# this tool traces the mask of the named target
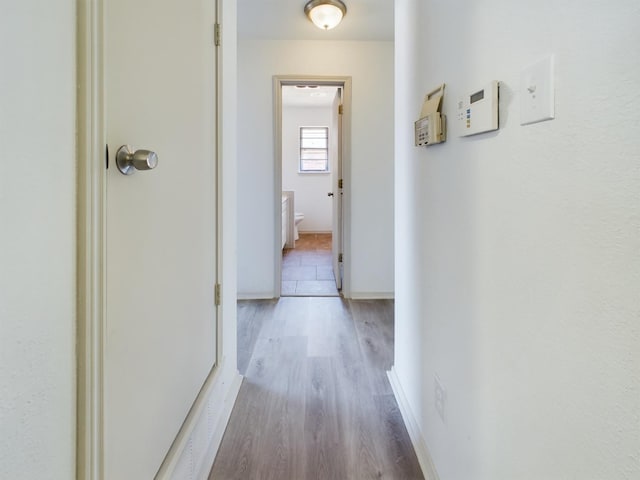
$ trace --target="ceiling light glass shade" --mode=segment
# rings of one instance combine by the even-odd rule
[[[339,0],[312,0],[305,5],[305,13],[314,24],[319,28],[326,30],[336,27],[341,21],[346,12],[346,7],[344,3]]]

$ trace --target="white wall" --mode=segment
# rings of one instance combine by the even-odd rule
[[[289,74],[304,75],[332,75],[351,76],[353,80],[352,130],[351,187],[351,258],[345,258],[351,269],[351,290],[353,295],[390,295],[393,291],[393,61],[393,42],[271,41],[263,40],[253,41],[240,39],[238,47],[238,122],[240,135],[238,149],[238,293],[245,297],[273,297],[275,290],[274,273],[274,164],[272,76]]]
[[[304,221],[299,224],[299,231],[318,232],[332,232],[332,199],[326,195],[332,190],[330,173],[299,173],[299,128],[303,126],[322,126],[331,127],[332,121],[332,113],[331,106],[321,107],[309,107],[283,106],[282,119],[282,190],[291,190],[295,192],[295,210],[305,215]],[[330,172],[335,168],[334,156],[330,154]],[[331,139],[335,132],[331,131],[329,133]]]
[[[0,166],[0,433],[0,478],[15,479],[50,478],[71,479],[75,474],[75,131],[75,2],[69,0],[57,2],[25,0],[20,2],[4,2],[0,9],[0,57],[3,63],[0,78]]]
[[[637,29],[640,7],[636,0],[617,0],[613,2],[544,1],[531,4],[495,0],[451,2],[402,0],[396,1],[396,331],[395,370],[441,480],[580,479],[628,479],[640,477],[640,166],[640,115],[635,107],[640,101],[640,34]],[[452,123],[458,96],[493,79],[501,80],[500,131],[466,139],[450,136],[445,144],[426,148],[413,148],[412,128],[426,90],[446,81],[444,109]],[[556,120],[528,126],[519,126],[519,70],[550,53],[556,54]],[[434,374],[439,376],[447,392],[444,423],[434,410]]]

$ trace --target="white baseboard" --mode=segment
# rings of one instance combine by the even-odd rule
[[[394,292],[352,292],[349,298],[357,300],[363,300],[384,299],[394,299],[395,297]]]
[[[216,457],[219,448],[230,417],[232,412],[233,407],[243,380],[243,378],[240,374],[236,374],[232,380],[232,384],[225,399],[224,411],[214,429],[210,444],[206,454],[201,463],[198,476],[194,477],[198,480],[204,480],[208,479],[209,474]],[[210,409],[214,405],[210,403]]]
[[[440,480],[419,427],[412,413],[396,372],[394,366],[387,373],[393,391],[406,427],[424,476],[426,480]]]
[[[237,299],[240,300],[256,300],[271,299],[275,298],[273,292],[268,292],[266,293],[238,293],[237,295]]]
[[[353,292],[348,296],[344,297],[356,300],[361,300],[388,299],[393,300],[395,296],[394,292]],[[258,300],[271,299],[275,298],[272,291],[267,293],[237,293],[237,300]]]
[[[224,358],[220,364],[212,369],[181,428],[163,462],[154,480],[206,480],[214,460],[233,408],[243,378],[236,370],[224,369]]]

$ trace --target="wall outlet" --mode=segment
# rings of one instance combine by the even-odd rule
[[[446,395],[446,391],[441,382],[437,374],[434,377],[434,396],[435,408],[443,423],[445,422],[445,415]]]

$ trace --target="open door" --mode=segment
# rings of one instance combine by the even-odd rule
[[[179,2],[159,2],[152,0],[110,0],[104,2],[105,129],[109,153],[106,180],[106,318],[104,336],[104,479],[154,479],[216,359],[216,308],[213,295],[216,282],[216,90],[215,46],[212,38],[216,16],[216,1],[186,0]],[[128,158],[122,146],[130,144],[135,155]],[[127,161],[134,163],[125,176],[120,170]]]
[[[338,88],[333,106],[334,116],[333,120],[335,128],[331,129],[335,132],[336,137],[335,154],[336,158],[334,168],[332,172],[333,205],[332,220],[332,262],[337,290],[342,290],[343,267],[342,269],[343,251],[343,196],[342,153],[343,142],[342,123],[343,112],[342,95],[342,88]]]
[[[332,192],[327,192],[333,197],[332,208],[332,265],[338,290],[349,295],[349,264],[344,262],[345,255],[348,259],[348,250],[350,234],[349,219],[349,197],[345,195],[343,186],[348,186],[350,180],[343,175],[346,168],[347,172],[350,155],[350,125],[349,108],[351,100],[351,77],[289,75],[273,76],[274,114],[274,158],[275,170],[274,181],[275,243],[274,260],[275,284],[274,295],[279,298],[282,290],[282,253],[281,249],[282,233],[282,157],[283,153],[282,136],[282,87],[287,86],[309,85],[337,87],[338,93],[333,104],[335,115],[330,130],[338,132],[335,147],[336,161],[331,171],[331,184]]]

